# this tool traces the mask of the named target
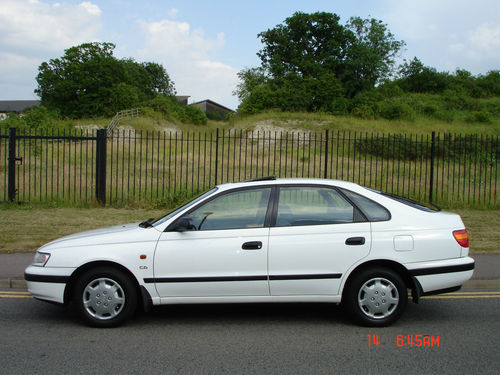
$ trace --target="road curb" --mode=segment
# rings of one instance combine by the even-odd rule
[[[466,291],[483,290],[500,289],[500,279],[492,279],[486,280],[474,279],[467,282],[462,286],[461,290]]]
[[[26,281],[22,278],[0,278],[0,288],[5,289],[12,289],[27,290],[27,286]]]
[[[500,279],[493,279],[483,280],[473,279],[464,284],[461,289],[463,291],[468,291],[500,289]],[[0,278],[0,289],[8,289],[27,290],[27,286],[26,281],[22,278]]]

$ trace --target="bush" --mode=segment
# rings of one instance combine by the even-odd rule
[[[437,110],[432,116],[432,118],[442,121],[450,123],[454,121],[455,119],[455,115],[454,111],[444,110]]]
[[[492,117],[490,113],[486,111],[473,111],[475,112],[471,112],[466,116],[465,120],[470,123],[474,123],[476,122],[483,123],[491,123],[492,121]]]
[[[478,80],[478,84],[479,86],[487,96],[500,96],[500,71],[496,70],[497,71],[491,71],[485,76],[481,76]]]
[[[383,118],[391,120],[408,119],[406,120],[412,119],[414,115],[414,110],[407,104],[402,102],[392,101],[387,101],[382,103],[380,114]]]
[[[431,117],[436,114],[439,110],[439,107],[435,104],[429,103],[425,103],[427,104],[423,104],[422,109],[422,113],[427,116]]]
[[[3,128],[32,129],[41,129],[45,130],[54,129],[70,129],[73,127],[71,122],[67,121],[60,121],[58,112],[49,110],[45,107],[41,105],[27,110],[26,112],[18,115],[13,113],[9,114],[6,120],[0,122],[0,126]]]
[[[217,111],[207,111],[206,116],[209,120],[216,121],[223,121],[226,119]]]
[[[268,83],[255,87],[248,97],[242,101],[238,109],[239,112],[249,114],[253,114],[264,110],[273,107],[273,103],[275,103],[275,94]]]
[[[193,105],[190,105],[185,107],[185,111],[187,118],[189,122],[195,125],[206,125],[207,123],[207,117],[203,111],[198,107]]]
[[[385,137],[369,137],[355,140],[354,147],[357,153],[371,155],[389,160],[409,160],[430,159],[432,146],[430,138],[428,137],[422,141],[421,137],[408,137],[400,135],[389,135]],[[500,149],[496,147],[495,152],[491,152],[492,144],[490,139],[485,139],[476,135],[468,135],[455,137],[450,134],[436,137],[434,158],[462,159],[465,160],[473,154],[476,159],[489,165],[495,164],[500,156]]]
[[[375,113],[372,106],[366,105],[367,104],[363,104],[359,106],[354,108],[351,112],[353,116],[363,119],[367,119],[367,120],[371,119],[375,119]]]
[[[278,109],[289,112],[299,112],[303,111],[312,112],[327,112],[337,114],[344,114],[347,109],[347,100],[344,96],[344,90],[340,82],[333,73],[324,72],[314,77],[302,77],[295,73],[290,73],[285,76],[263,82],[256,86],[244,97],[238,109],[239,112],[244,113],[251,114],[268,109]]]
[[[156,97],[148,101],[144,104],[143,113],[148,115],[151,111],[162,114],[163,118],[172,121],[179,121],[183,123],[189,123],[197,125],[205,125],[207,122],[207,118],[204,112],[199,108],[195,106],[186,106],[178,103],[174,96],[157,95]],[[153,114],[149,117],[152,117],[159,120],[157,115]]]

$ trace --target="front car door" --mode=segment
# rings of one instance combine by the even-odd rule
[[[270,229],[269,246],[269,275],[270,291],[272,296],[313,295],[338,295],[341,278],[354,263],[369,254],[371,242],[370,224],[358,210],[335,188],[326,186],[291,186],[280,186],[275,226]]]
[[[155,253],[154,270],[154,279],[158,293],[162,298],[177,297],[215,297],[238,296],[260,296],[269,295],[267,271],[268,238],[269,232],[268,222],[270,217],[268,210],[272,187],[248,188],[224,192],[190,210],[182,216],[192,221],[191,231],[166,231],[161,236]]]

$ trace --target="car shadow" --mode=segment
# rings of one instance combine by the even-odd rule
[[[134,320],[139,324],[209,324],[233,324],[237,325],[244,324],[289,324],[294,322],[298,323],[321,324],[336,322],[340,324],[345,324],[350,322],[344,311],[339,305],[328,303],[259,303],[243,304],[203,304],[155,306],[150,313],[142,313]]]

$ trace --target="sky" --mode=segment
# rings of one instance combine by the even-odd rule
[[[239,100],[232,94],[238,82],[237,73],[240,69],[259,66],[260,61],[256,54],[262,47],[257,34],[279,24],[298,11],[309,13],[320,11],[337,13],[344,24],[351,16],[376,18],[384,22],[397,39],[407,42],[400,58],[410,60],[416,55],[425,65],[434,67],[439,71],[454,72],[457,68],[469,70],[474,74],[484,74],[491,70],[500,70],[500,2],[496,0],[309,0],[197,1],[156,0],[152,1],[102,0],[0,0],[0,100],[27,100],[38,99],[34,92],[38,67],[42,62],[63,56],[65,49],[86,42],[111,42],[116,44],[115,54],[116,58],[132,58],[139,62],[152,61],[163,65],[174,82],[178,95],[190,95],[190,103],[206,99],[210,99],[235,110]]]

